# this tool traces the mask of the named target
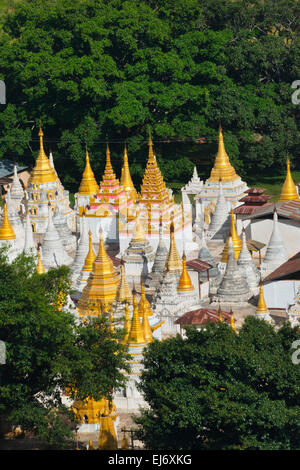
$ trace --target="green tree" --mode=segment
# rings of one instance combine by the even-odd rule
[[[0,337],[6,344],[7,353],[6,364],[0,367],[0,420],[5,419],[16,425],[20,425],[25,431],[29,430],[53,446],[60,447],[72,436],[71,429],[75,422],[72,414],[62,402],[62,393],[68,391],[72,399],[83,400],[89,396],[99,400],[104,396],[110,399],[114,387],[121,388],[125,380],[121,370],[128,370],[126,363],[127,354],[116,339],[120,336],[121,331],[112,332],[107,318],[100,316],[90,320],[83,321],[67,311],[60,310],[57,300],[58,294],[69,294],[69,269],[65,267],[49,270],[46,274],[38,275],[35,270],[35,264],[32,257],[21,255],[9,264],[2,249],[0,255]]]
[[[185,340],[179,335],[161,342],[155,342],[149,346],[144,356],[145,369],[142,374],[141,389],[150,408],[144,411],[136,421],[140,426],[138,437],[143,440],[148,449],[217,449],[221,450],[240,449],[300,449],[300,366],[292,363],[292,342],[300,337],[299,332],[286,324],[278,331],[262,320],[248,316],[238,335],[226,324],[207,324],[206,328],[199,331],[189,327]]]

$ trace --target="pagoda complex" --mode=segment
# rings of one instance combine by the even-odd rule
[[[199,205],[204,214],[204,209],[211,205],[215,206],[219,193],[219,182],[221,180],[224,196],[229,205],[229,208],[234,208],[239,205],[239,199],[241,199],[248,188],[246,183],[242,181],[231,164],[225,148],[222,129],[220,124],[219,129],[219,137],[218,150],[210,177],[205,182],[202,189],[196,197],[202,204]]]
[[[24,200],[24,204],[29,211],[30,218],[33,232],[41,233],[45,233],[48,225],[48,218],[49,216],[48,205],[50,202],[53,214],[56,207],[59,206],[62,213],[66,219],[69,227],[73,229],[74,213],[69,204],[69,192],[64,189],[60,181],[54,168],[45,153],[43,142],[43,132],[41,127],[39,131],[40,145],[39,154],[31,174],[26,191],[27,198]],[[26,213],[24,213],[22,218],[26,219]]]

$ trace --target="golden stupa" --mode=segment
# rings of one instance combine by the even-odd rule
[[[106,164],[103,176],[102,177],[102,181],[100,182],[101,194],[108,194],[112,192],[110,191],[117,191],[121,192],[121,188],[119,186],[119,180],[117,179],[112,166],[111,162],[109,146],[107,142],[106,153]]]
[[[234,316],[232,310],[230,312],[231,316],[230,317],[230,325],[232,330],[237,334],[237,329],[236,331]]]
[[[263,287],[262,281],[260,281],[259,288],[259,296],[257,305],[256,314],[262,314],[269,313],[268,309],[267,308],[266,303],[264,298]]]
[[[182,261],[182,271],[177,288],[177,292],[181,293],[194,291],[194,287],[192,283],[186,267],[186,256],[187,255],[183,254]]]
[[[4,201],[4,205],[3,218],[2,223],[0,227],[0,240],[9,240],[16,239],[16,236],[10,222],[8,218],[6,201],[5,203]]]
[[[236,260],[238,260],[239,254],[242,248],[242,241],[239,237],[236,230],[235,222],[234,217],[233,210],[231,210],[231,226],[229,235],[228,235],[222,255],[221,262],[226,263],[227,261],[228,255],[228,251],[229,237],[233,238],[232,239],[235,256]]]
[[[120,282],[117,291],[116,297],[116,301],[122,303],[122,302],[126,302],[131,303],[132,301],[132,294],[127,282],[125,270],[124,262],[121,262],[120,269]]]
[[[149,151],[148,160],[145,171],[141,188],[141,201],[151,203],[151,202],[164,203],[169,203],[169,193],[164,182],[162,175],[159,168],[157,164],[156,157],[154,156],[152,140],[149,134]]]
[[[98,193],[99,191],[99,187],[97,183],[93,172],[90,165],[88,150],[86,148],[86,165],[83,174],[80,186],[78,192],[81,195],[94,195]]]
[[[146,314],[150,316],[153,314],[151,310],[150,304],[146,297],[145,292],[145,288],[143,279],[141,277],[141,295],[140,300],[138,306],[138,310],[140,318],[141,316],[142,318],[145,310],[148,313]]]
[[[207,180],[210,182],[219,182],[221,178],[221,181],[228,182],[233,181],[239,178],[231,164],[227,153],[224,144],[222,129],[221,124],[219,127],[219,139],[218,150],[217,154],[215,158],[214,167],[212,168],[210,178]]]
[[[145,343],[144,331],[143,330],[139,317],[136,295],[135,289],[133,292],[133,314],[131,322],[131,326],[128,339],[128,343],[131,345],[140,345]]]
[[[93,267],[78,303],[78,308],[79,312],[82,316],[93,315],[98,315],[102,312],[106,312],[116,297],[117,287],[119,283],[119,277],[113,266],[112,260],[110,258],[107,254],[105,249],[102,234],[100,236],[99,251],[93,263]]]
[[[129,195],[129,197],[134,201],[132,202],[136,202],[137,198],[137,192],[133,184],[131,176],[129,167],[127,151],[126,145],[125,143],[124,153],[124,157],[123,166],[121,172],[121,177],[120,182],[124,189],[125,193]]]
[[[45,269],[43,265],[40,252],[40,247],[37,254],[38,258],[38,259],[36,267],[36,272],[39,274],[41,274],[45,273]]]
[[[174,223],[175,222],[171,221],[170,228],[170,246],[168,254],[166,260],[164,271],[168,271],[176,274],[181,275],[182,271],[182,260],[179,254],[176,246],[174,230]]]
[[[279,201],[295,200],[299,200],[299,198],[296,186],[293,180],[290,169],[290,161],[288,157],[287,159],[287,171],[286,178],[282,187],[281,193]]]
[[[28,183],[36,184],[51,183],[57,181],[57,177],[56,173],[44,151],[43,142],[43,132],[41,127],[39,131],[40,145],[40,149],[38,157],[36,161],[35,166],[31,173],[30,179],[29,179]]]

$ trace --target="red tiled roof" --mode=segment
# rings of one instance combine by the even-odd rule
[[[243,202],[252,204],[257,203],[264,203],[262,204],[256,204],[258,205],[262,205],[266,202],[271,198],[271,196],[265,195],[247,195],[240,199],[239,198],[239,202]]]
[[[233,211],[235,214],[246,215],[250,215],[254,213],[257,209],[263,207],[260,205],[248,205],[244,204],[246,205],[242,205],[234,209]]]
[[[295,220],[300,222],[300,201],[294,200],[278,202],[276,204],[270,202],[263,206],[262,206],[254,211],[249,218],[256,218],[268,215],[273,214],[274,206],[275,204],[277,210],[278,217],[284,217],[290,219]]]
[[[288,275],[300,272],[300,250],[299,252],[288,260],[267,276],[265,278],[262,283],[266,283],[269,282],[273,280],[278,280]]]
[[[265,188],[255,187],[251,188],[248,188],[245,192],[245,193],[252,194],[263,194],[265,192]]]
[[[116,256],[109,255],[113,263],[114,267],[119,267],[121,263],[121,259],[114,257]]]
[[[201,325],[205,324],[209,322],[215,322],[215,323],[219,321],[219,312],[215,309],[210,309],[200,308],[200,309],[192,311],[187,312],[175,321],[175,324],[179,324],[180,326],[193,325]],[[230,323],[230,314],[222,311],[221,313],[223,319],[226,323]]]
[[[197,258],[186,262],[186,265],[191,268],[195,269],[197,271],[203,272],[208,270],[213,267],[212,266],[211,264],[205,262],[200,260],[200,259]]]

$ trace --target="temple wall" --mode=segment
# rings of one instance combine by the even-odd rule
[[[290,305],[294,303],[294,298],[298,290],[299,281],[293,280],[278,280],[268,283],[264,284],[264,297],[268,308],[286,308]]]

